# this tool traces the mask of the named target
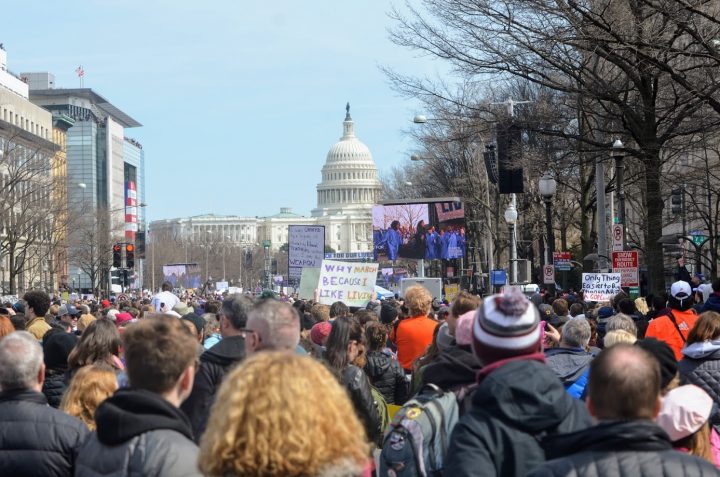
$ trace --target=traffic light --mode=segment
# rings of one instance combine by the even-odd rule
[[[121,254],[122,248],[120,244],[115,244],[113,247],[112,266],[116,268],[120,268],[122,265],[122,259]]]
[[[125,248],[126,256],[126,268],[133,268],[134,266],[134,258],[135,246],[132,244],[126,244]]]
[[[672,214],[678,214],[682,213],[683,189],[679,187],[672,189],[671,194]]]

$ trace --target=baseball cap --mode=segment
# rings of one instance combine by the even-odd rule
[[[671,287],[671,295],[675,298],[687,298],[692,294],[692,290],[690,286],[687,282],[683,281],[678,281],[673,283]]]
[[[57,314],[58,318],[59,317],[66,315],[76,316],[80,314],[80,313],[76,307],[70,304],[66,304],[61,306],[60,307]]]
[[[665,431],[673,442],[680,440],[695,433],[707,422],[710,417],[713,406],[713,399],[701,388],[694,385],[684,385],[669,391],[662,401],[662,407],[656,419],[657,424]]]

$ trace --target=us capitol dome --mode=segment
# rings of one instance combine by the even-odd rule
[[[373,204],[381,200],[381,187],[376,166],[369,148],[355,136],[354,123],[350,114],[349,102],[346,106],[346,115],[343,124],[343,137],[328,150],[325,163],[321,171],[321,181],[317,187],[317,206],[310,214],[317,219],[317,224],[326,226],[326,244],[339,252],[360,252],[372,250],[371,212]]]

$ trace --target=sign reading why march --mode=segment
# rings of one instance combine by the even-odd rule
[[[378,263],[359,263],[323,260],[321,267],[318,285],[319,293],[319,303],[329,305],[339,300],[349,306],[364,307],[371,300],[377,277]]]
[[[621,275],[618,273],[582,273],[582,289],[584,293],[584,297],[585,301],[593,301],[598,302],[607,301],[621,291]]]
[[[288,257],[289,277],[291,281],[295,282],[300,280],[303,268],[319,268],[324,257],[325,235],[325,226],[288,225]]]

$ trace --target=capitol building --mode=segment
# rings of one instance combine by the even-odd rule
[[[372,245],[371,209],[381,198],[381,187],[376,166],[369,148],[356,137],[349,104],[347,104],[342,137],[328,151],[324,165],[321,170],[321,180],[317,187],[317,205],[308,217],[293,212],[291,208],[283,207],[278,214],[266,217],[253,217],[206,215],[153,221],[150,225],[150,232],[154,240],[175,240],[201,243],[209,237],[213,237],[215,241],[243,247],[251,247],[270,239],[272,249],[276,250],[288,242],[288,225],[319,225],[325,227],[325,244],[339,253],[371,252]]]

